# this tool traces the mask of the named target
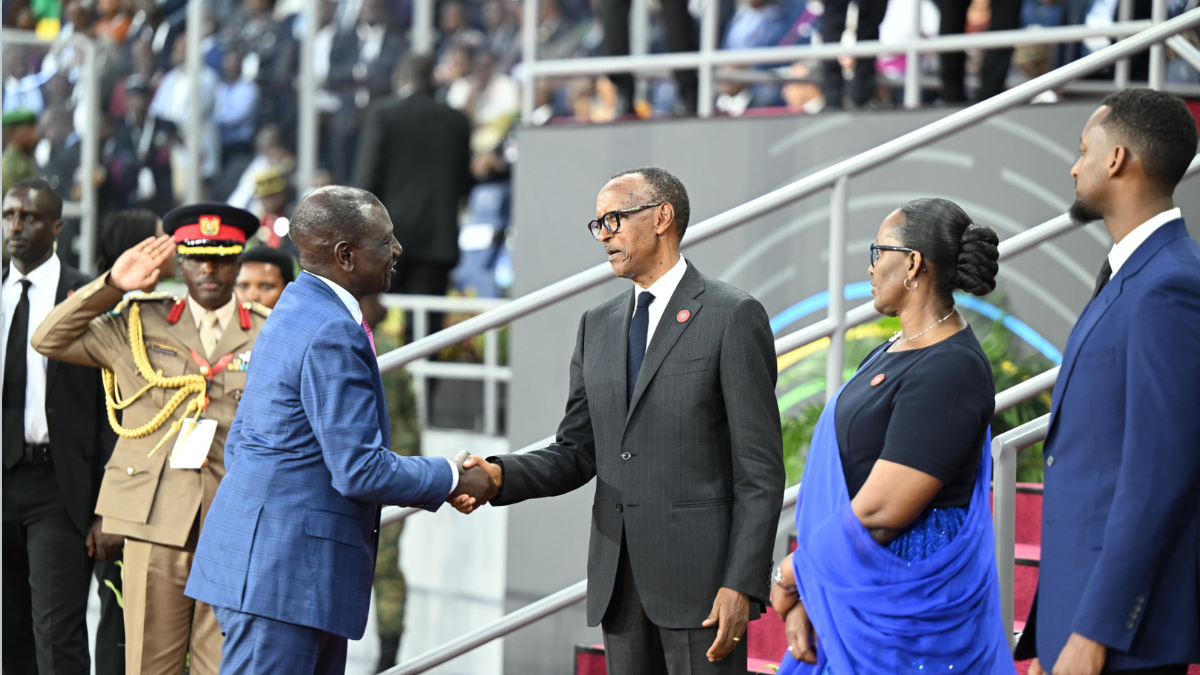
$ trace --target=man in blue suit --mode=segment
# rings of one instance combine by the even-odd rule
[[[1071,216],[1080,223],[1103,219],[1115,243],[1101,270],[1094,295],[1069,336],[1053,397],[1051,424],[1045,446],[1045,484],[1039,585],[1032,612],[1016,656],[1037,656],[1031,675],[1051,667],[1054,675],[1094,675],[1098,673],[1184,674],[1188,663],[1200,661],[1200,386],[1200,245],[1190,237],[1172,195],[1197,151],[1197,123],[1178,97],[1136,88],[1109,96],[1089,119],[1081,137],[1080,158],[1072,169],[1077,193]]]
[[[380,504],[412,505],[434,511],[449,498],[457,505],[473,499],[483,502],[496,491],[483,469],[464,470],[444,458],[406,457],[391,454],[387,405],[370,333],[357,302],[363,297],[388,290],[401,249],[386,210],[372,194],[352,188],[330,187],[315,191],[296,208],[290,230],[304,274],[286,288],[256,343],[245,391],[226,444],[226,475],[210,509],[197,549],[185,594],[211,604],[225,637],[220,668],[222,675],[344,673],[347,639],[361,639],[366,625],[377,544]]]

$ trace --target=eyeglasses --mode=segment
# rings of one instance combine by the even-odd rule
[[[619,232],[621,225],[621,216],[634,214],[655,207],[661,206],[664,202],[657,202],[608,212],[599,218],[588,222],[588,228],[593,237],[599,241],[602,227],[611,234],[615,234]]]
[[[887,251],[916,252],[916,250],[911,248],[875,244],[871,244],[870,249],[870,262],[871,266],[875,266],[879,258],[882,251]]]

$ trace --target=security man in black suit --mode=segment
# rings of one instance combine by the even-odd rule
[[[448,289],[450,272],[458,262],[458,211],[474,185],[471,172],[470,125],[464,114],[434,100],[433,61],[428,55],[410,53],[401,60],[396,73],[397,96],[384,100],[369,110],[359,147],[355,186],[376,194],[393,219],[395,236],[405,249],[390,288],[394,293],[444,295]],[[435,314],[431,319],[431,331],[440,330],[441,317]]]
[[[106,675],[124,672],[122,616],[115,593],[103,584],[103,576],[120,578],[117,569],[95,561],[112,561],[120,556],[124,538],[103,534],[94,510],[104,466],[116,442],[105,419],[101,379],[97,369],[64,364],[36,353],[30,346],[30,336],[53,307],[91,279],[58,259],[54,242],[62,226],[62,200],[46,180],[34,179],[17,182],[3,197],[4,239],[12,262],[3,269],[4,342],[3,347],[3,670],[6,675],[88,675],[91,671],[86,620],[87,599],[93,570],[101,580],[101,623],[97,638],[97,672]]]
[[[679,246],[691,209],[683,183],[663,169],[651,167],[618,173],[597,197],[597,219],[588,224],[617,275],[631,280],[633,287],[583,314],[571,363],[568,402],[554,445],[526,454],[468,460],[486,467],[500,491],[491,502],[499,506],[570,492],[597,478],[588,563],[588,625],[602,625],[609,675],[697,675],[747,672],[746,626],[768,598],[768,580],[784,485],[780,416],[774,392],[777,365],[769,319],[762,305],[747,293],[705,275],[680,256]]]

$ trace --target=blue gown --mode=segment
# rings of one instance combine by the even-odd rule
[[[970,504],[964,508],[930,509],[886,548],[875,541],[851,510],[834,425],[837,396],[824,409],[813,434],[796,509],[797,548],[792,560],[797,587],[816,632],[818,664],[800,663],[785,652],[779,675],[894,675],[898,673],[954,673],[1010,675],[1016,672],[1001,616],[989,498],[991,470],[990,437],[984,444]]]

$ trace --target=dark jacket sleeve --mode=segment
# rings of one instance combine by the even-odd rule
[[[735,307],[722,340],[720,355],[720,379],[729,426],[734,484],[734,505],[723,586],[743,593],[765,603],[769,596],[769,575],[774,538],[780,514],[785,478],[783,463],[780,417],[775,394],[777,367],[773,336],[765,310],[757,300],[746,298]]]
[[[561,495],[583,486],[596,475],[595,445],[583,374],[586,313],[580,322],[575,350],[570,364],[570,387],[566,411],[557,433],[556,442],[547,448],[520,455],[488,458],[489,462],[499,464],[504,472],[502,491],[489,503],[499,506],[514,504],[528,499]]]

